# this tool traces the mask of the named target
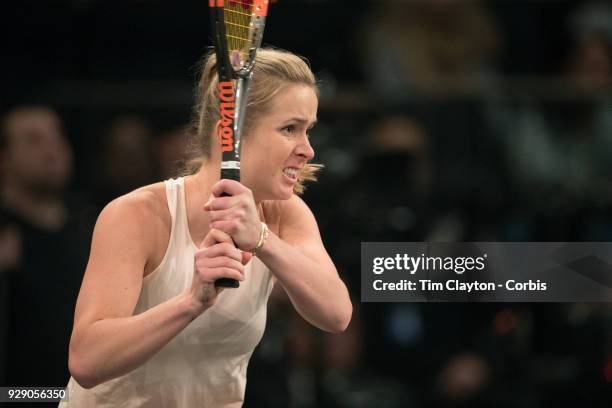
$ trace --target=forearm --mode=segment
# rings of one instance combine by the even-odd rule
[[[302,316],[312,324],[324,330],[332,332],[341,332],[348,326],[352,313],[352,307],[347,289],[331,263],[318,262],[272,233],[270,233],[268,240],[257,255],[272,272],[283,286],[296,309]]]
[[[78,337],[73,336],[70,346],[69,364],[72,375],[83,386],[89,388],[132,371],[146,362],[189,324],[202,311],[195,307],[188,295],[182,294],[156,306],[140,314],[134,316],[99,320],[82,329]]]

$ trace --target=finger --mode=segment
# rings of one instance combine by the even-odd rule
[[[241,261],[231,257],[223,256],[217,256],[219,257],[210,258],[205,261],[202,261],[202,265],[207,268],[211,268],[226,267],[234,269],[243,274],[244,267]]]
[[[226,243],[219,243],[214,245],[203,250],[197,251],[194,258],[198,261],[204,258],[208,259],[218,257],[229,257],[236,260],[236,261],[240,262],[242,258],[241,251],[236,248],[232,242],[232,244]]]
[[[209,220],[212,225],[212,222],[221,221],[235,221],[239,222],[247,220],[247,211],[242,208],[236,207],[225,210],[215,211],[209,211]]]
[[[204,205],[204,210],[209,211],[214,211],[227,209],[236,205],[240,201],[240,197],[233,196],[229,196],[217,197],[212,196]]]
[[[249,262],[250,262],[253,257],[252,253],[250,252],[242,252],[242,264],[245,265]]]
[[[238,230],[238,224],[236,221],[232,220],[219,220],[217,221],[211,222],[211,228],[217,229],[222,231],[230,235],[236,233]]]
[[[233,244],[233,241],[230,235],[222,230],[211,227],[210,231],[207,234],[201,243],[199,248],[208,248],[219,243],[229,243]]]
[[[250,190],[240,183],[234,180],[226,179],[222,179],[214,185],[211,192],[216,197],[221,197],[225,193],[231,196],[237,195],[246,192],[250,192]]]
[[[241,210],[229,209],[216,211],[216,207],[214,211],[209,211],[209,217],[211,222],[222,220],[231,220],[229,219],[239,218],[241,214],[237,212]]]
[[[218,268],[212,268],[208,270],[208,279],[210,279],[210,282],[214,282],[222,278],[235,279],[233,280],[244,281],[244,275],[234,269],[225,267],[220,267]]]

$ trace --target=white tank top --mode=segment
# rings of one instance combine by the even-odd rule
[[[139,407],[153,408],[240,407],[244,400],[247,364],[254,349],[262,337],[266,321],[266,304],[273,285],[271,273],[259,259],[254,258],[245,268],[245,278],[238,289],[227,289],[222,292],[213,306],[193,321],[171,341],[142,366],[127,374],[99,385],[89,390],[82,388],[72,377],[68,384],[69,401],[59,403],[61,408],[80,408],[87,407],[106,408]],[[139,314],[183,292],[191,285],[194,267],[194,254],[197,248],[190,236],[187,220],[183,177],[165,181],[167,199],[172,221],[172,227],[168,248],[159,266],[145,278],[134,314]]]

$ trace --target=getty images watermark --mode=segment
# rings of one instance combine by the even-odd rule
[[[612,243],[542,243],[538,242],[520,243],[420,243],[373,243],[362,243],[361,254],[361,300],[365,302],[394,302],[449,301],[512,302],[612,302]]]

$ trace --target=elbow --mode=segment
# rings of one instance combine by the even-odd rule
[[[68,365],[70,373],[73,379],[82,387],[86,389],[90,389],[101,383],[94,375],[95,371],[89,368],[85,360],[77,353],[71,350],[70,349]]]
[[[348,327],[350,323],[352,316],[353,310],[352,305],[349,301],[348,303],[334,318],[330,326],[326,328],[326,331],[336,334],[343,333]]]

